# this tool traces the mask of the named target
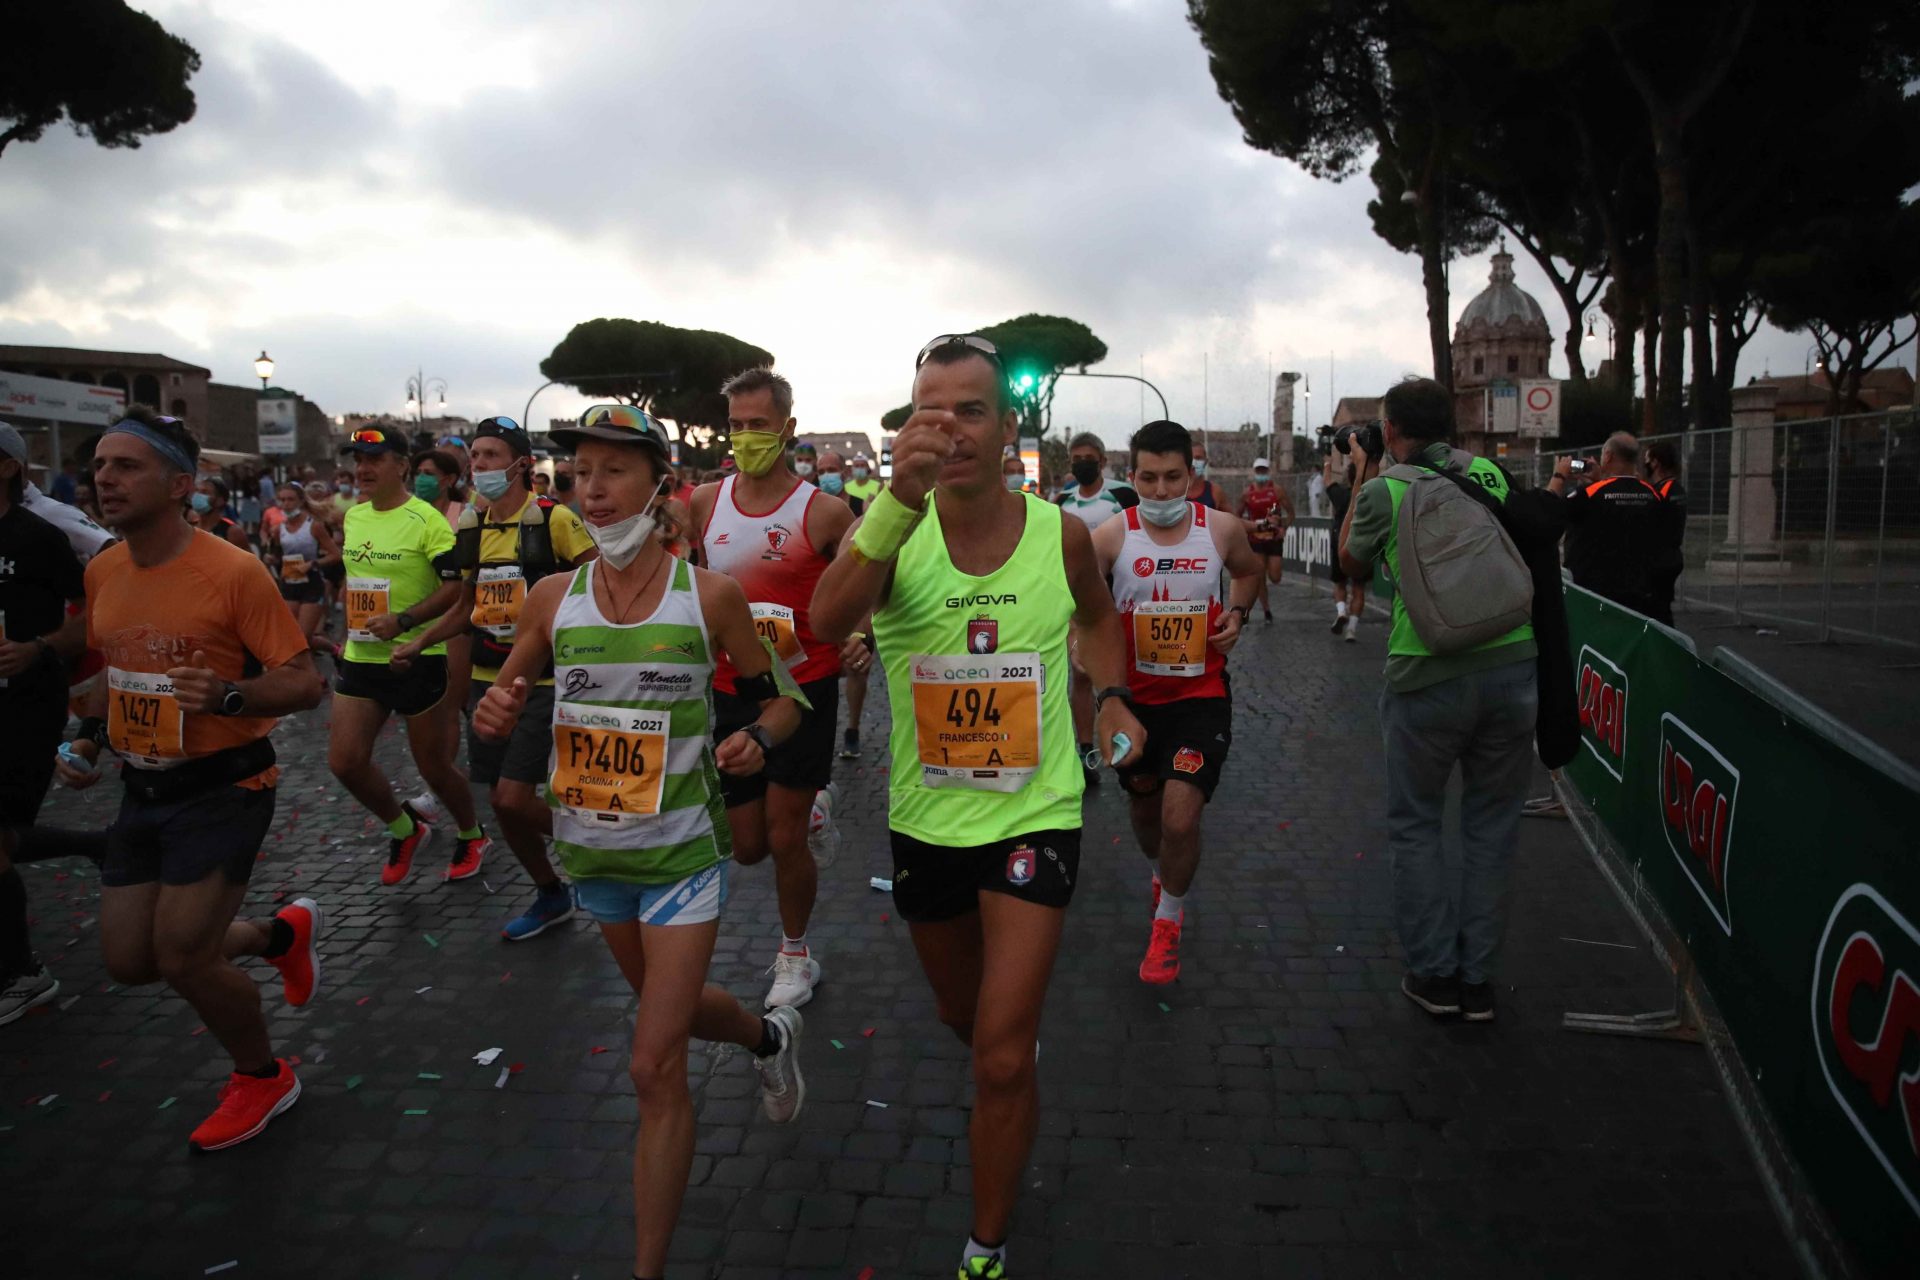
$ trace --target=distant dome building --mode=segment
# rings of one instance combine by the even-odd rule
[[[1455,328],[1451,349],[1458,421],[1464,447],[1485,451],[1493,397],[1493,388],[1514,385],[1522,378],[1546,378],[1553,337],[1540,303],[1515,283],[1512,257],[1503,244],[1493,257],[1489,285],[1466,305]],[[1503,434],[1495,438],[1504,441],[1511,438]]]

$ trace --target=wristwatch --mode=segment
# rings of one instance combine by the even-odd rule
[[[1124,701],[1131,702],[1131,692],[1126,686],[1109,686],[1095,691],[1093,696],[1096,713],[1103,705],[1106,700],[1116,697]]]
[[[1235,604],[1229,606],[1229,611],[1238,613],[1244,623],[1250,620],[1250,606]]]
[[[403,609],[396,617],[401,633],[411,631],[417,624],[409,610]]]
[[[237,716],[243,712],[246,700],[244,692],[235,683],[228,681],[225,685],[225,691],[218,705],[218,714],[225,716]]]
[[[760,723],[754,723],[747,726],[741,731],[758,744],[764,753],[769,752],[773,749],[774,744],[768,731]]]

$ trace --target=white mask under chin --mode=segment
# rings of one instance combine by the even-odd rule
[[[652,503],[665,485],[663,480],[639,513],[605,526],[596,526],[590,523],[585,526],[601,556],[613,569],[622,570],[631,564],[653,535],[657,522]]]

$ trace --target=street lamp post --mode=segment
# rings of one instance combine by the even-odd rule
[[[1135,381],[1153,392],[1160,401],[1164,420],[1171,417],[1164,396],[1157,387],[1143,377],[1128,374],[1097,373],[1080,370],[1061,370],[1059,377],[1072,376],[1126,380]]]
[[[439,395],[438,404],[441,415],[445,416],[447,384],[445,380],[437,377],[429,378],[419,371],[407,380],[408,409],[415,412],[417,425],[424,425],[425,393],[437,385]]]
[[[268,389],[269,383],[275,368],[275,362],[263,348],[259,357],[253,362],[256,374],[261,380],[263,393]]]

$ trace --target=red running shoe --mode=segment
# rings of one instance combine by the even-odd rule
[[[299,1097],[301,1088],[298,1078],[284,1059],[276,1059],[277,1073],[265,1079],[234,1073],[223,1087],[217,1109],[194,1130],[189,1143],[194,1150],[205,1152],[231,1147],[258,1135],[274,1117],[288,1109]]]
[[[320,982],[321,966],[317,940],[322,930],[322,910],[314,899],[303,896],[276,913],[276,918],[286,921],[294,933],[293,943],[283,955],[268,960],[282,975],[287,1004],[294,1007],[304,1006],[310,1001]]]
[[[410,872],[414,856],[430,840],[432,832],[431,827],[416,816],[414,832],[404,839],[394,838],[390,839],[389,857],[381,875],[381,885],[391,887],[405,880]]]
[[[444,873],[445,881],[455,881],[470,878],[480,873],[483,860],[492,847],[492,841],[483,834],[473,839],[458,841],[454,857]]]
[[[1182,924],[1180,920],[1156,918],[1153,922],[1149,947],[1139,969],[1139,977],[1144,982],[1156,985],[1170,984],[1177,979],[1179,972],[1179,943]]]

